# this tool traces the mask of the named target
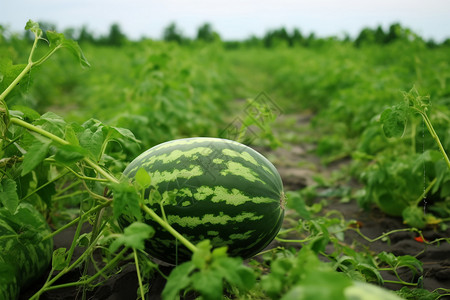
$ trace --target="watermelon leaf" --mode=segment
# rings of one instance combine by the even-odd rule
[[[27,174],[33,170],[36,166],[44,160],[47,154],[51,144],[51,140],[43,139],[41,141],[36,139],[32,146],[28,150],[28,152],[24,156],[22,167],[23,167],[21,175],[23,176]]]
[[[168,278],[165,286],[162,292],[162,299],[178,299],[180,292],[186,288],[191,284],[191,280],[190,275],[195,269],[195,265],[191,260],[180,265],[173,269]]]
[[[134,187],[127,182],[123,182],[119,183],[113,183],[109,186],[113,192],[114,197],[113,210],[113,215],[116,220],[120,215],[124,214],[128,214],[140,221],[142,218],[142,216],[139,204],[139,196],[136,191]]]
[[[110,246],[110,251],[113,253],[119,249],[119,247],[123,245],[129,247],[140,250],[144,250],[145,246],[145,240],[151,238],[154,233],[154,229],[150,226],[144,223],[139,222],[135,222],[130,225],[124,229],[124,233],[119,236]]]
[[[46,34],[49,41],[49,43],[50,49],[54,49],[58,47],[63,47],[65,48],[77,58],[80,63],[82,67],[90,67],[90,65],[83,53],[77,42],[74,41],[66,38],[63,33],[59,33],[52,31],[47,31]]]
[[[149,187],[150,187],[151,182],[151,178],[147,171],[143,168],[141,166],[136,173],[135,178],[136,182],[141,189],[145,189]]]
[[[61,270],[68,266],[68,262],[66,258],[66,248],[59,248],[53,251],[52,266],[53,269],[59,271],[57,270]]]
[[[67,165],[74,163],[84,158],[88,154],[87,151],[79,146],[73,145],[67,144],[69,145],[58,145],[56,149],[56,152],[54,157],[56,161],[64,164]]]
[[[396,106],[392,108],[387,109],[381,114],[380,121],[382,125],[385,136],[389,138],[395,137],[399,137],[403,136],[406,127],[407,119],[407,111],[404,106]]]

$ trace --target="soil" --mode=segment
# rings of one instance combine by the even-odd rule
[[[416,240],[417,234],[413,232],[400,232],[389,235],[389,240],[378,240],[374,242],[368,242],[355,232],[350,230],[345,233],[345,242],[349,244],[356,243],[361,247],[368,247],[373,253],[390,252],[396,255],[411,255],[417,257],[423,264],[423,288],[432,291],[438,288],[450,289],[450,244],[445,242],[438,245],[428,245]],[[312,152],[314,145],[307,143],[284,142],[283,148],[272,150],[265,148],[256,148],[275,164],[281,175],[286,190],[297,190],[315,184],[314,176],[320,174],[325,178],[331,176],[332,172],[348,165],[348,160],[344,159],[328,166],[323,166],[318,159]],[[338,210],[348,220],[355,220],[360,226],[361,232],[369,238],[375,238],[389,231],[402,228],[408,228],[401,219],[387,216],[376,208],[366,211],[362,210],[354,201],[342,201],[338,198],[330,200],[324,211]],[[111,300],[136,299],[138,285],[135,268],[132,262],[123,265],[121,271],[111,277],[103,284],[88,292],[85,299],[100,299]],[[82,299],[81,294],[75,287],[47,291],[40,299],[45,300],[65,300]],[[286,116],[286,121],[299,130],[295,133],[299,136],[308,134],[307,126],[309,119],[309,115]],[[164,278],[156,272],[149,286],[149,299],[160,299],[160,295],[165,283]],[[54,237],[55,249],[61,247],[70,248],[75,228],[70,228]],[[431,228],[423,231],[424,239],[431,240],[450,236],[450,229],[444,232]],[[32,286],[23,291],[20,299],[27,299],[36,292],[45,280],[47,274]],[[78,281],[81,270],[74,270],[61,279],[58,283]],[[400,271],[400,277],[407,281],[412,280],[415,275],[406,268]],[[385,280],[396,280],[395,275],[387,272],[382,274]],[[160,266],[161,272],[168,275],[173,268],[169,266]],[[384,284],[387,289],[397,290],[402,287],[397,284]],[[285,246],[274,240],[268,247]],[[74,256],[77,257],[81,252],[76,251]],[[356,183],[347,183],[351,185]]]

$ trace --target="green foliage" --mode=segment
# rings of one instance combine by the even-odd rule
[[[178,266],[171,272],[162,294],[162,299],[177,299],[181,292],[195,292],[201,295],[203,299],[220,299],[224,293],[224,285],[230,287],[236,288],[232,291],[234,295],[242,295],[249,290],[255,285],[256,279],[253,271],[242,264],[242,259],[238,258],[231,258],[226,255],[226,248],[217,248],[212,251],[209,239],[197,244],[197,251],[193,253],[192,260],[184,263]]]
[[[134,222],[124,229],[124,233],[118,236],[110,245],[109,249],[112,253],[116,252],[119,247],[122,246],[128,247],[143,251],[145,249],[144,245],[146,240],[152,237],[154,233],[154,229],[147,224],[138,222]]]
[[[309,247],[303,247],[296,256],[277,259],[271,265],[271,273],[262,277],[261,284],[262,289],[273,299],[346,299],[344,292],[345,288],[351,285],[352,281],[342,273],[335,272],[330,265],[321,262],[314,251]],[[319,288],[325,286],[328,288]]]

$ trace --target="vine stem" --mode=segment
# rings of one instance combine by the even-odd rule
[[[437,181],[437,178],[434,178],[429,184],[427,187],[420,196],[415,202],[415,206],[419,205],[419,204],[425,197]]]
[[[415,108],[412,109],[414,109],[421,115],[426,125],[428,130],[433,138],[437,144],[440,151],[441,152],[448,167],[450,170],[450,160],[435,130],[427,114],[423,111],[419,109]]]
[[[144,289],[142,283],[142,278],[140,272],[139,263],[137,255],[137,252],[135,248],[133,248],[133,252],[135,263],[137,276],[138,278],[139,288],[141,296],[142,299],[144,300],[145,298],[145,294]]]

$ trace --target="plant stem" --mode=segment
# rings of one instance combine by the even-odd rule
[[[14,124],[18,125],[27,129],[35,132],[56,142],[63,145],[67,145],[70,143],[63,139],[49,132],[31,124],[15,117],[11,117],[10,121]]]
[[[135,248],[133,248],[133,252],[135,263],[137,276],[138,278],[139,287],[142,300],[145,300],[145,296],[144,289],[142,284],[142,280],[139,267],[139,263],[137,255],[137,252]]]
[[[82,228],[82,226],[84,223],[83,219],[79,219],[79,220],[74,236],[72,243],[67,255],[66,259],[69,263],[71,260],[73,255],[77,242],[79,236]]]
[[[312,238],[308,238],[301,240],[291,239],[293,240],[289,239],[285,239],[277,237],[275,237],[276,240],[280,242],[291,243],[304,243],[309,241],[313,239]],[[323,234],[320,234],[316,236],[320,236]]]
[[[167,223],[152,210],[142,203],[140,206],[142,210],[143,210],[149,215],[160,225],[171,234],[176,238],[185,246],[190,250],[193,252],[195,252],[199,249],[177,231],[168,223]]]
[[[429,184],[427,187],[420,196],[415,202],[414,206],[420,205],[418,204],[423,200],[434,185],[437,181],[437,178],[434,178]]]
[[[426,126],[432,137],[435,141],[437,144],[440,151],[441,152],[448,167],[450,170],[450,160],[444,149],[442,144],[436,132],[435,131],[433,126],[430,120],[425,112],[416,108],[414,108],[415,110],[419,112],[425,122]]]
[[[365,235],[361,232],[359,228],[348,227],[349,230],[353,230],[355,231],[363,238],[367,241],[370,242],[374,242],[385,237],[397,232],[419,232],[421,235],[421,233],[418,229],[414,228],[408,228],[392,230],[381,235],[373,239],[370,238]]]
[[[410,286],[417,286],[417,283],[412,283],[406,282],[402,280],[397,281],[393,280],[383,280],[384,283],[388,283],[399,284]]]

